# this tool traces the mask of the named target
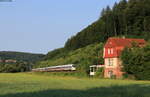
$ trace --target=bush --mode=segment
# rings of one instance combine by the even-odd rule
[[[116,75],[112,75],[111,78],[112,79],[116,79]]]
[[[102,78],[103,78],[104,72],[104,68],[99,68],[96,72],[95,77]]]

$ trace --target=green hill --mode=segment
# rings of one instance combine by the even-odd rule
[[[23,61],[27,62],[34,63],[42,59],[45,55],[41,54],[35,54],[22,52],[18,52],[6,51],[0,51],[0,59],[3,60],[11,59],[19,61]]]
[[[103,43],[98,43],[100,44],[93,44],[89,45],[86,47],[82,48],[72,51],[68,52],[62,51],[60,51],[64,49],[57,49],[56,52],[54,51],[47,54],[44,60],[39,63],[37,63],[41,65],[36,65],[35,68],[40,67],[45,67],[55,65],[73,64],[76,64],[78,70],[80,71],[82,70],[84,72],[88,72],[89,70],[89,66],[92,65],[99,64],[103,64],[103,57],[102,59],[103,51]],[[56,56],[53,55],[57,54],[56,55]],[[60,52],[57,52],[58,51]]]
[[[80,69],[84,71],[86,67],[86,73],[88,70],[87,66],[94,64],[101,64],[103,63],[102,58],[102,53],[103,45],[109,37],[120,37],[124,36],[130,38],[143,38],[146,40],[150,40],[150,0],[122,0],[118,3],[115,3],[113,7],[111,9],[108,5],[107,8],[104,8],[99,19],[81,31],[76,35],[69,38],[64,47],[51,51],[46,55],[42,61],[38,63],[37,67],[42,67],[54,65],[68,64],[70,63],[77,64]],[[98,57],[101,56],[100,58]]]

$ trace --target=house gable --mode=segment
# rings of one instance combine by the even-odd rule
[[[109,38],[104,47],[104,53],[103,57],[105,58],[109,58],[118,57],[121,55],[121,51],[126,47],[131,47],[133,43],[136,43],[139,47],[140,45],[140,47],[145,45],[145,43],[146,43],[144,39],[137,39],[123,38]]]

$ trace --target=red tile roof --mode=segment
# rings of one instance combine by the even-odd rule
[[[133,42],[138,43],[136,44],[140,46],[145,45],[146,41],[144,39],[140,39],[126,38],[109,38],[106,44],[105,43],[105,48],[118,47],[131,47]]]
[[[143,47],[146,43],[147,42],[143,39],[139,39],[125,38],[109,38],[104,47],[105,49],[104,56],[102,57],[107,58],[119,57],[121,54],[122,50],[126,47],[131,47],[133,42],[137,43],[138,46]],[[108,54],[108,48],[110,50],[112,47],[114,51],[112,52],[114,53]]]

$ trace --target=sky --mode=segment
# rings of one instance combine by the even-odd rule
[[[37,53],[41,53],[45,54],[50,51],[57,48],[63,47],[68,38],[69,38],[79,32],[98,19],[103,8],[106,8],[107,5],[112,6],[113,6],[114,3],[120,1],[118,0],[13,0],[13,2],[0,2],[0,51],[17,51],[24,52]]]

